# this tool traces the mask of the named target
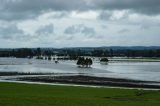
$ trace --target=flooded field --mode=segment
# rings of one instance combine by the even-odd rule
[[[28,59],[6,58],[0,58],[0,72],[11,72],[30,73],[54,73],[64,75],[82,75],[93,76],[104,77],[117,78],[132,79],[136,80],[153,81],[160,81],[160,62],[125,62],[116,62],[112,61],[105,65],[104,64],[100,64],[98,61],[94,61],[92,67],[90,68],[78,68],[76,64],[76,61],[59,61],[58,65],[57,63],[56,65],[54,61],[43,60],[29,59]]]

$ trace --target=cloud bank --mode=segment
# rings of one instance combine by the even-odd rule
[[[160,46],[158,39],[160,39],[160,0],[77,0],[15,0],[0,0],[0,42],[7,44],[9,42],[14,44],[12,45],[1,45],[1,47],[17,47],[22,46],[35,47],[39,46],[50,47],[79,46],[97,46],[116,45],[120,46],[127,45],[149,45],[155,45]],[[132,39],[137,39],[133,41]],[[23,42],[27,40],[27,42]]]

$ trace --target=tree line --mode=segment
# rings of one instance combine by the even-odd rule
[[[34,49],[26,48],[22,48],[20,49],[16,49],[4,50],[0,50],[0,57],[14,57],[21,58],[37,56],[43,55],[48,56],[55,55],[55,54],[59,56],[69,56],[71,60],[72,59],[74,60],[81,56],[86,56],[103,57],[114,57],[112,56],[125,57],[123,56],[128,57],[160,57],[160,49],[151,49],[143,50],[122,49],[117,50],[111,49],[92,49],[88,50],[84,49],[44,49],[38,48]]]

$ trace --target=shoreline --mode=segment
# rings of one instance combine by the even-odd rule
[[[23,81],[32,82],[37,82],[48,83],[69,84],[83,85],[98,86],[103,86],[120,87],[137,88],[139,88],[160,89],[160,82],[158,81],[147,81],[137,80],[122,78],[104,77],[91,76],[83,75],[69,74],[63,75],[56,73],[28,73],[10,72],[0,72],[0,79],[4,81],[18,81],[25,82]]]
[[[89,85],[75,84],[71,84],[57,83],[51,83],[39,82],[35,82],[23,81],[19,81],[5,80],[0,80],[0,83],[13,83],[22,84],[26,84],[33,85],[31,84],[38,85],[49,85],[53,86],[51,85],[56,86],[62,86],[75,87],[79,87],[94,88],[103,88],[116,89],[120,89],[133,90],[131,89],[135,90],[133,89],[138,90],[155,91],[160,91],[160,89],[156,88],[141,88],[127,87],[121,87],[107,86],[103,86]]]
[[[141,88],[156,89],[160,89],[160,85],[154,85],[154,84],[152,85],[151,83],[157,83],[159,84],[160,82],[150,81],[142,81],[126,79],[107,78],[97,77],[87,76],[78,75],[74,76],[41,76],[35,77],[37,76],[31,77],[25,77],[17,78],[14,80],[19,81],[23,81],[36,82],[49,83],[53,84],[51,83],[66,84],[72,84],[83,85],[100,86],[104,86],[119,87],[136,88]]]

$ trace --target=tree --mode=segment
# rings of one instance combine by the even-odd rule
[[[113,50],[111,48],[109,52],[110,52],[110,57],[113,57]]]
[[[52,59],[51,56],[48,56],[48,60],[51,60]]]
[[[89,68],[92,64],[92,59],[90,58],[86,58],[86,59],[83,57],[79,57],[77,63],[78,66],[84,67],[84,66],[88,67],[89,65]]]
[[[84,64],[87,68],[89,64],[87,63],[89,63],[89,59],[87,57],[84,61]]]
[[[78,66],[80,66],[82,61],[82,57],[79,57],[77,63]]]
[[[36,50],[38,56],[42,55],[41,54],[41,49],[39,48],[37,48],[37,52]]]
[[[88,62],[89,68],[93,63],[91,58],[89,58]]]
[[[85,65],[85,61],[84,57],[79,57],[77,63],[78,66],[84,66]]]
[[[43,57],[39,56],[37,56],[36,59],[40,59],[43,60]]]
[[[92,56],[100,57],[104,55],[104,54],[103,50],[99,49],[96,50],[95,48],[92,52]]]
[[[47,60],[48,59],[45,55],[45,60]]]

